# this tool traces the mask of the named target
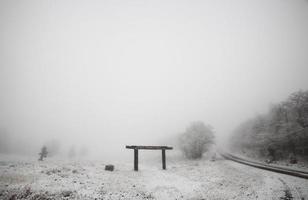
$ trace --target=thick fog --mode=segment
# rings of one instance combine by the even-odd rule
[[[271,103],[275,103],[284,99],[291,93],[300,89],[308,89],[308,2],[304,0],[289,0],[186,1],[84,1],[40,0],[35,1],[1,0],[0,8],[0,128],[11,149],[19,149],[19,153],[37,154],[41,146],[53,140],[60,142],[63,149],[88,149],[91,154],[104,158],[126,156],[130,156],[132,150],[126,150],[125,145],[137,144],[144,145],[167,145],[170,138],[174,135],[183,132],[192,121],[202,121],[213,126],[218,142],[226,138],[235,127],[244,120],[267,110]]]

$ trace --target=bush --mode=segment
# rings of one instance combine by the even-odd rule
[[[207,151],[209,148],[214,142],[214,136],[212,128],[210,126],[206,125],[202,122],[193,122],[180,137],[179,140],[179,146],[185,157],[189,158],[190,159],[197,159],[202,157],[203,153]]]

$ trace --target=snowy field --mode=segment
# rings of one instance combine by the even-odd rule
[[[261,170],[218,158],[214,161],[207,159],[195,161],[188,161],[176,156],[167,155],[167,170],[161,170],[161,161],[157,158],[152,160],[140,161],[138,172],[133,171],[132,161],[128,163],[111,163],[115,165],[115,171],[112,172],[103,170],[107,163],[99,161],[69,161],[50,159],[40,162],[33,159],[15,161],[12,159],[0,157],[0,199],[31,199],[35,200],[56,199],[103,199],[108,200],[123,199],[162,199],[160,200],[171,199],[197,200],[206,199],[303,199],[308,199],[308,181],[303,179]]]

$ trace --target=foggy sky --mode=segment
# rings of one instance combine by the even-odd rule
[[[50,139],[59,138],[68,144],[87,145],[98,148],[105,153],[110,149],[119,153],[128,152],[124,148],[124,144],[157,144],[160,139],[183,131],[190,122],[200,120],[212,125],[219,139],[227,135],[242,121],[255,115],[266,111],[271,103],[276,103],[284,99],[291,93],[300,89],[308,89],[308,3],[304,0],[283,0],[159,1],[121,1],[3,0],[0,3],[0,127],[4,127],[9,133],[23,143],[40,145]]]

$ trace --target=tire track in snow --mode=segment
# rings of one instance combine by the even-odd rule
[[[293,199],[298,200],[303,200],[304,198],[301,194],[296,187],[293,187],[287,184],[282,178],[278,178],[279,181],[283,184],[284,188],[285,195],[284,197],[280,197],[280,199],[287,200]],[[295,193],[295,197],[293,196]]]

